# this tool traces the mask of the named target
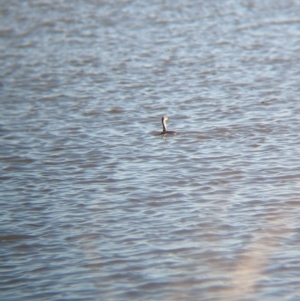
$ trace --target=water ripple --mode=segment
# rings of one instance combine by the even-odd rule
[[[299,222],[298,196],[299,178],[299,108],[297,98],[299,94],[298,75],[299,48],[298,44],[299,4],[295,1],[226,1],[221,3],[184,1],[155,1],[149,2],[108,1],[96,2],[26,1],[4,0],[1,8],[2,18],[0,27],[2,68],[0,85],[1,99],[0,149],[1,213],[2,298],[6,300],[200,300],[298,300],[299,274],[298,270]],[[161,135],[161,115],[170,116],[169,129],[179,131],[177,136]]]

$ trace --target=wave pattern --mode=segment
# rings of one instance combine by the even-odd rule
[[[299,147],[300,109],[298,100],[299,90],[299,42],[300,6],[298,1],[156,1],[146,2],[124,1],[27,1],[3,0],[1,7],[0,35],[2,39],[0,56],[2,61],[0,89],[1,101],[0,139],[1,197],[1,297],[6,300],[274,300],[299,300],[300,273],[299,246],[299,220],[300,154]],[[160,137],[162,115],[169,115],[169,127],[180,133],[173,137]]]

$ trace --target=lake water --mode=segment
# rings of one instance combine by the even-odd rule
[[[7,301],[58,300],[137,300],[266,301],[300,301],[300,68],[300,1],[248,0],[228,1],[156,0],[150,1],[104,0],[72,1],[46,0],[28,1],[2,0],[1,5],[1,22],[0,142],[1,194],[0,237],[1,251],[0,298]],[[162,115],[169,116],[168,129],[178,131],[178,135],[160,135]]]

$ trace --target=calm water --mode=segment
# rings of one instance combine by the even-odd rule
[[[151,1],[49,0],[28,1],[2,0],[1,5],[0,33],[1,37],[0,128],[1,205],[0,226],[1,259],[0,300],[18,301],[47,300],[168,300],[226,300],[300,301],[300,68],[300,1],[247,0],[227,1],[155,0]],[[169,128],[180,132],[175,136],[160,137],[162,115],[169,115]]]

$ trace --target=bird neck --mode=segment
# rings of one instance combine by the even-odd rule
[[[167,130],[166,120],[164,118],[162,121],[163,127],[163,131],[166,132]]]

